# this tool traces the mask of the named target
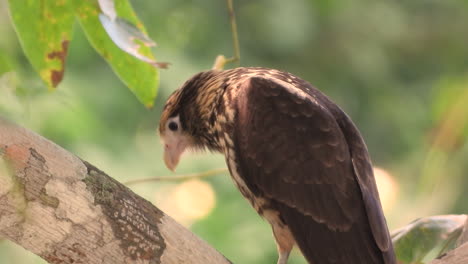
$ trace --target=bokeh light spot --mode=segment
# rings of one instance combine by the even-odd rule
[[[184,182],[177,186],[173,193],[173,197],[175,200],[176,205],[180,212],[186,217],[195,220],[201,219],[207,216],[211,212],[215,205],[215,194],[212,186],[208,183],[197,179]]]
[[[383,169],[378,167],[374,167],[374,174],[379,194],[383,209],[385,212],[389,212],[392,209],[396,202],[399,189],[398,183],[392,175],[387,171]]]

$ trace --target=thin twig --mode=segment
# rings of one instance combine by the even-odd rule
[[[226,168],[220,168],[216,169],[210,170],[204,172],[198,173],[187,174],[179,175],[172,175],[156,177],[145,178],[141,179],[131,180],[124,183],[124,184],[128,186],[129,185],[154,181],[181,181],[200,178],[208,177],[227,172],[229,170]]]
[[[235,62],[241,61],[240,60],[240,49],[239,45],[238,32],[235,13],[233,6],[233,0],[227,0],[228,10],[230,19],[233,44],[234,51],[234,55],[232,58],[226,59],[226,63]]]
[[[238,34],[236,19],[235,12],[233,6],[233,0],[227,0],[227,4],[230,21],[231,26],[232,38],[233,42],[234,56],[230,58],[225,58],[225,56],[223,55],[218,55],[215,60],[215,62],[212,68],[213,69],[219,70],[223,70],[225,65],[229,63],[238,62],[240,61],[240,50]]]

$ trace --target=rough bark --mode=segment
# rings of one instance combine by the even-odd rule
[[[95,167],[36,134],[0,118],[0,235],[20,245],[26,249],[40,256],[50,263],[113,263],[159,263],[164,264],[175,263],[230,263],[228,260],[202,240],[176,222],[150,203],[139,196]]]

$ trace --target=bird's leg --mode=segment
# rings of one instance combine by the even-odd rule
[[[287,252],[283,252],[279,250],[281,249],[278,248],[278,252],[279,256],[278,259],[277,264],[287,264],[288,259],[290,252],[291,251]]]
[[[287,264],[288,258],[291,251],[295,243],[294,239],[288,227],[284,225],[272,224],[273,233],[276,241],[278,254],[278,260],[277,264]]]

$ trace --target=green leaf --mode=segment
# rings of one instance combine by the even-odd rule
[[[48,86],[52,88],[57,86],[63,78],[68,46],[72,36],[72,31],[74,19],[73,13],[71,9],[71,4],[69,0],[9,0],[9,4],[12,20],[24,51],[29,60],[35,69]]]
[[[99,19],[99,15],[101,11],[97,0],[73,0],[75,12],[90,42],[100,55],[107,61],[118,76],[146,107],[151,107],[157,94],[157,90],[159,83],[158,69],[146,62],[140,60],[122,50],[113,42],[104,29]],[[127,0],[115,0],[115,7],[118,16],[137,26],[138,29],[144,33],[146,32],[142,24],[135,14],[130,4]],[[139,52],[150,58],[154,58],[149,47],[142,45]]]
[[[392,240],[398,261],[398,263],[405,264],[409,264],[422,263],[423,259],[432,254],[435,258],[436,257],[446,252],[454,247],[455,243],[462,232],[467,216],[465,215],[444,215],[440,216],[434,216],[418,219],[406,226],[397,230],[392,233]]]

